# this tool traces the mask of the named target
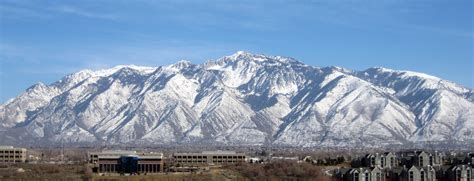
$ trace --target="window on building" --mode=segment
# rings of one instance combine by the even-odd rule
[[[471,170],[467,170],[467,177],[468,179],[472,179],[471,176]]]
[[[414,173],[415,172],[411,171],[409,173],[409,181],[414,181]]]
[[[354,181],[359,181],[359,173],[355,172],[357,173],[354,173]]]
[[[385,162],[384,164],[385,161],[385,158],[381,158],[381,166],[384,167],[385,166]]]
[[[430,156],[429,159],[429,165],[431,165],[432,167],[433,163],[433,156]]]
[[[472,169],[471,168],[470,173],[471,179],[474,179],[474,173],[472,173]]]
[[[376,176],[376,181],[381,181],[381,173],[377,173]]]
[[[393,166],[394,166],[394,158],[392,156],[390,159],[390,165]]]
[[[461,177],[462,175],[461,172],[462,174],[461,170],[456,170],[456,180],[461,181]]]
[[[423,163],[423,157],[421,155],[419,158],[419,166],[424,166]]]
[[[425,181],[425,173],[426,172],[422,171],[420,173],[420,181]]]
[[[365,181],[369,181],[369,173],[367,171],[365,174]]]
[[[375,166],[375,157],[371,157],[371,166]]]

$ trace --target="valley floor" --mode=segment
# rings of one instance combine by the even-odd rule
[[[255,165],[227,166],[223,168],[211,168],[210,170],[201,172],[193,173],[188,172],[180,173],[163,173],[152,175],[136,175],[130,176],[108,175],[100,175],[88,172],[85,165],[81,164],[49,164],[43,163],[39,164],[35,164],[21,163],[23,164],[0,165],[0,180],[5,181],[14,181],[23,180],[27,181],[31,180],[52,181],[61,180],[73,181],[78,180],[89,181],[143,181],[166,180],[174,181],[175,180],[185,181],[190,180],[194,181],[205,180],[259,180],[264,178],[292,180],[315,180],[315,177],[308,176],[304,178],[291,176],[279,175],[267,175],[275,171],[276,168],[266,167],[262,165]],[[317,177],[320,178],[325,179],[324,174]],[[259,175],[251,175],[255,173],[259,173]],[[257,172],[250,171],[252,170]]]

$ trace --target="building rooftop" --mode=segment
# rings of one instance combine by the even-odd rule
[[[226,151],[219,150],[215,151],[204,151],[201,153],[206,154],[236,154],[236,152],[234,151]]]
[[[90,155],[99,155],[99,157],[103,158],[107,158],[111,159],[120,157],[121,156],[136,156],[142,158],[155,158],[159,157],[161,158],[163,157],[163,153],[153,152],[141,152],[133,151],[115,150],[106,150],[108,151],[96,152],[89,152]]]
[[[24,148],[18,148],[11,146],[0,146],[0,149],[5,150],[27,150]]]
[[[125,154],[123,155],[132,154],[136,154],[136,151],[119,150],[118,150],[103,150],[105,151],[91,152],[92,153],[108,154]]]
[[[217,150],[215,151],[208,151],[196,152],[180,153],[175,153],[173,154],[180,155],[190,155],[194,154],[211,155],[230,155],[241,154],[245,154],[243,153],[238,153],[234,151],[229,151]]]

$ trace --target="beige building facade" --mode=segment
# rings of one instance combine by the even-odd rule
[[[241,162],[245,162],[247,156],[243,153],[237,153],[233,151],[203,151],[205,152],[197,153],[177,153],[173,154],[174,162],[181,166],[207,165],[217,165],[237,163]]]
[[[23,148],[16,148],[12,146],[0,146],[0,163],[21,163],[26,162],[27,154],[27,149]]]

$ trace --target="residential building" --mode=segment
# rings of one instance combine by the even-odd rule
[[[368,167],[362,167],[358,168],[343,168],[336,171],[335,176],[338,180],[349,181],[386,181],[385,173],[384,170],[379,167],[370,168]]]
[[[370,168],[366,167],[363,167],[359,168],[354,168],[349,171],[346,177],[344,177],[344,180],[351,181],[370,181],[370,176],[371,172]]]
[[[451,166],[447,171],[443,177],[445,177],[441,180],[454,181],[469,181],[474,180],[473,171],[472,167],[468,165],[462,164],[463,165],[459,165]]]
[[[399,167],[395,168],[392,168],[388,170],[387,177],[387,181],[398,181],[407,180],[407,176],[405,175],[407,171],[408,170],[404,167]]]
[[[373,154],[368,154],[361,158],[356,160],[353,162],[353,166],[358,167],[369,167],[374,168],[372,167],[390,168],[398,166],[399,162],[397,155],[391,152],[386,152],[382,154],[377,153]]]
[[[408,169],[406,167],[400,168],[398,168],[390,170],[389,177],[388,175],[390,181],[435,181],[436,179],[436,172],[434,168],[430,166],[423,167],[413,166]]]
[[[381,166],[384,168],[390,168],[397,167],[398,165],[398,161],[397,157],[394,153],[390,152],[385,152],[383,155],[383,163],[381,163]]]
[[[354,180],[350,180],[349,172],[354,168],[340,168],[336,170],[335,171],[333,177],[337,180],[345,181],[348,180],[352,181]]]
[[[428,153],[424,151],[416,151],[412,152],[407,152],[401,153],[400,165],[403,165],[408,167],[415,166],[421,167],[430,166],[440,166],[444,163],[443,162],[441,154],[437,153],[438,152],[432,153]]]
[[[444,158],[443,154],[436,151],[433,153],[434,152],[427,153],[428,155],[428,165],[433,166],[440,166],[444,164]]]
[[[468,164],[472,166],[470,167],[474,166],[474,153],[467,153],[465,158],[464,160],[464,164]]]
[[[419,167],[422,167],[430,165],[430,157],[427,153],[423,151],[421,151],[417,152],[419,151],[415,152],[416,156],[415,157],[415,164],[413,164]]]
[[[385,176],[384,172],[381,167],[375,167],[371,169],[370,174],[370,179],[371,177],[370,181],[385,181]]]
[[[377,153],[373,154],[368,154],[363,157],[361,162],[363,167],[372,167],[381,166],[381,162],[383,162],[380,155]]]

